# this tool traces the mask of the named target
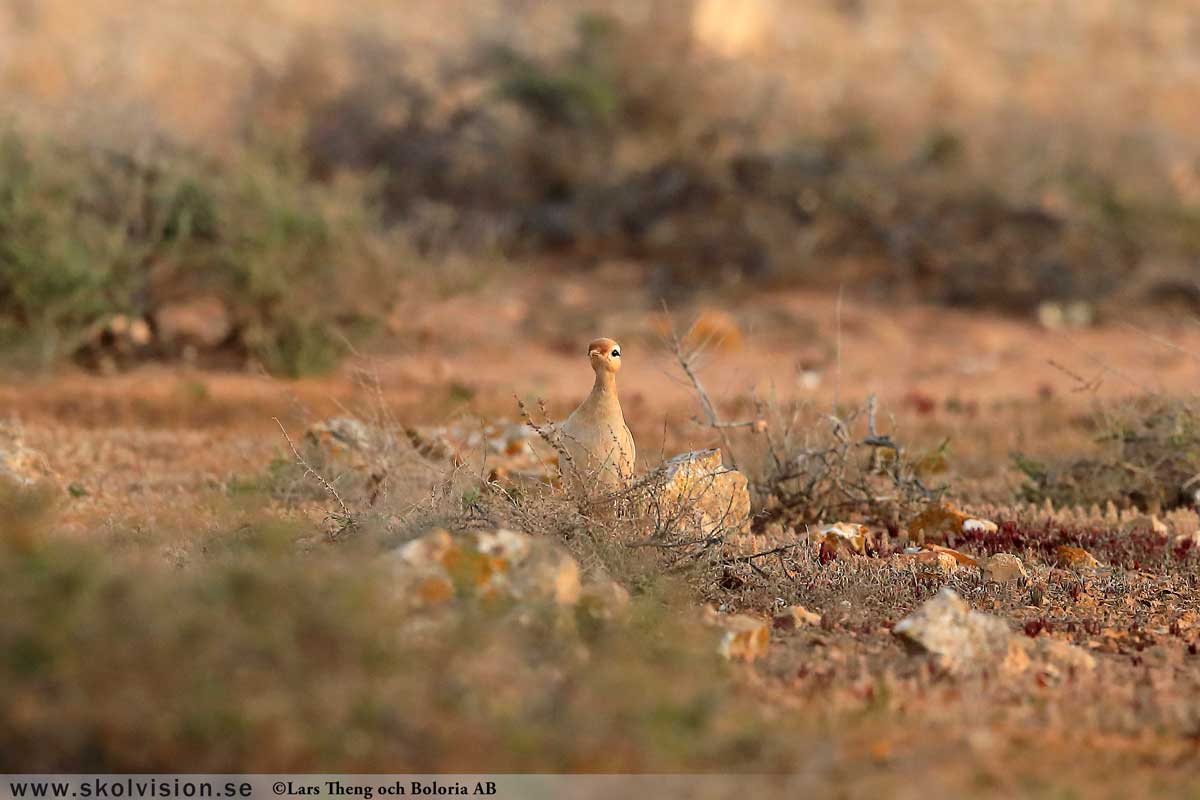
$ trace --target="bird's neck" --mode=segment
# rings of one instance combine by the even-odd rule
[[[615,374],[606,370],[598,370],[596,374],[595,381],[589,399],[594,406],[619,406]]]

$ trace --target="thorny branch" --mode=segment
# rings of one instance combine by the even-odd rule
[[[341,515],[331,515],[339,524],[339,528],[329,533],[330,540],[334,542],[340,534],[354,525],[354,517],[336,489],[316,470],[307,461],[300,452],[277,416],[273,418],[287,442],[297,463],[303,468],[305,477],[310,475],[316,479],[330,496],[336,501],[340,509]]]
[[[766,428],[762,419],[733,422],[721,421],[715,406],[700,380],[695,367],[695,359],[702,353],[703,343],[698,347],[688,349],[672,324],[670,329],[670,345],[673,356],[690,383],[697,397],[705,416],[705,424],[719,433],[723,448],[729,459],[730,466],[734,469],[738,469],[737,458],[728,435],[727,430],[745,427],[757,432]]]

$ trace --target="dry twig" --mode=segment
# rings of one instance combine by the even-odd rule
[[[355,520],[348,507],[332,484],[310,465],[300,452],[277,416],[273,418],[287,442],[297,462],[304,470],[304,476],[313,476],[337,503],[340,509],[340,515],[330,515],[339,524],[338,530],[330,532],[329,537],[331,541],[336,540],[341,533],[354,526]]]

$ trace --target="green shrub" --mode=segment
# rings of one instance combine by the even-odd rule
[[[87,158],[69,165],[51,147],[31,147],[11,131],[0,138],[0,346],[24,348],[44,362],[70,348],[81,329],[105,313],[129,306],[132,266],[141,254],[127,240],[125,229],[111,216],[117,207],[96,195],[106,188],[93,183]],[[109,177],[121,184],[123,176],[115,172]],[[116,192],[126,196],[129,186],[121,186]]]
[[[26,139],[10,131],[0,142],[0,347],[25,361],[45,365],[77,350],[93,325],[114,314],[150,318],[164,304],[201,296],[217,296],[228,311],[235,331],[232,345],[278,374],[293,376],[330,369],[342,355],[346,339],[367,332],[388,304],[386,270],[376,245],[377,227],[364,185],[326,185],[308,181],[288,154],[253,148],[228,163],[212,163],[175,151],[150,160]]]

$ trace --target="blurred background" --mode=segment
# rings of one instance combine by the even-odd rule
[[[863,332],[866,341],[910,343],[923,336],[902,315],[926,308],[926,330],[955,319],[992,320],[1005,352],[1013,324],[1081,331],[1118,320],[1169,320],[1186,328],[1200,301],[1200,22],[1188,2],[1117,0],[1031,4],[1014,0],[655,0],[644,2],[229,0],[142,4],[127,0],[11,0],[0,9],[0,81],[6,100],[0,151],[0,351],[7,365],[38,369],[67,363],[110,374],[149,362],[266,370],[290,378],[330,372],[354,347],[392,354],[441,352],[449,359],[418,370],[447,377],[462,352],[516,343],[569,355],[598,333],[647,344],[661,337],[663,303],[684,321],[700,319],[707,337],[732,349],[778,334],[790,349],[792,372],[819,371],[833,356],[828,330],[838,292],[872,324],[899,320],[900,330]],[[1125,329],[1116,343],[1096,338],[1091,347],[1108,353],[1130,337]],[[948,337],[925,335],[934,349]]]

